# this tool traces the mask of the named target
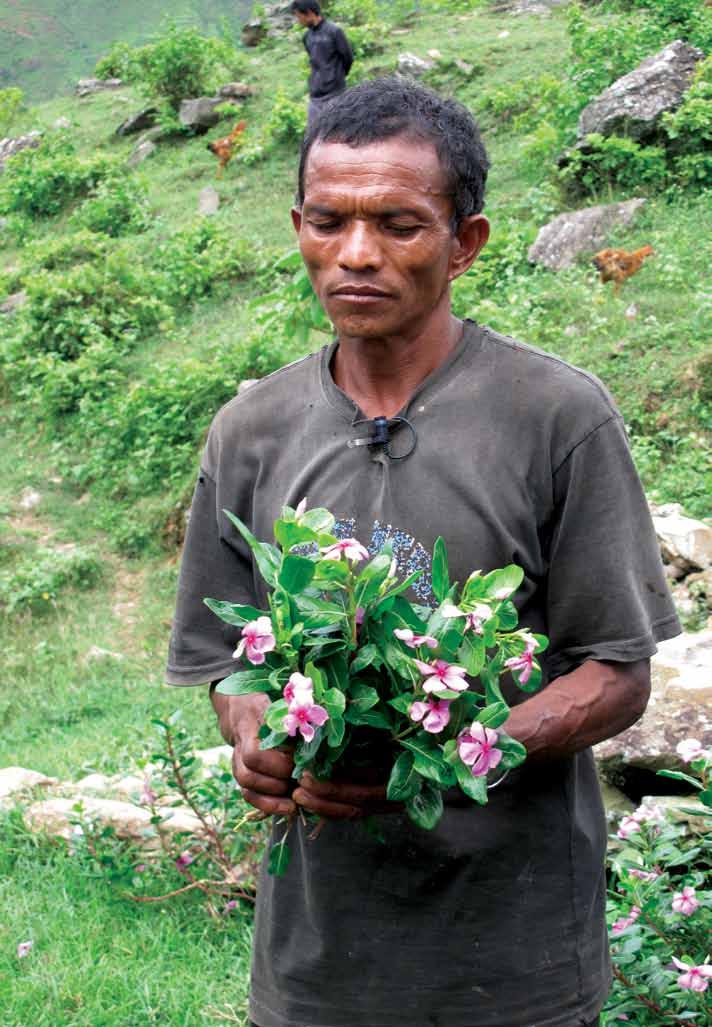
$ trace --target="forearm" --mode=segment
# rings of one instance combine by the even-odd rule
[[[555,680],[544,689],[514,708],[503,727],[505,731],[526,746],[530,758],[537,760],[566,757],[623,731],[637,721],[646,707],[650,691],[649,660],[629,664],[588,661],[574,671]]]
[[[234,746],[234,733],[232,728],[229,710],[230,701],[231,697],[217,692],[216,688],[219,681],[214,681],[210,687],[210,697],[212,705],[218,720],[218,725],[222,736],[226,743]]]

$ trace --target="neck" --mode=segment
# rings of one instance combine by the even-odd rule
[[[357,404],[367,418],[379,416],[392,417],[404,408],[415,390],[434,370],[444,362],[460,341],[463,330],[463,324],[448,312],[447,321],[439,326],[427,325],[415,335],[364,339],[356,336],[339,335],[339,346],[334,356],[332,371],[335,383]]]

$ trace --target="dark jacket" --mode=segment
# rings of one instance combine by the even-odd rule
[[[320,23],[308,29],[302,39],[309,56],[311,71],[309,79],[309,93],[312,98],[325,97],[342,91],[345,87],[345,80],[353,61],[352,51],[344,32],[332,22],[324,18]]]

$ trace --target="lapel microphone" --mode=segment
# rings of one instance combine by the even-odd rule
[[[391,460],[400,460],[406,458],[414,451],[417,441],[417,434],[415,428],[405,417],[397,416],[390,419],[382,416],[371,419],[363,419],[354,422],[353,427],[364,426],[369,433],[349,440],[347,444],[350,449],[361,446],[376,447],[381,447],[386,456]],[[406,426],[410,434],[410,444],[406,451],[397,455],[391,452],[390,446],[393,436],[402,426]]]

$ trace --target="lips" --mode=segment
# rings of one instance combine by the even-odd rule
[[[330,290],[330,295],[348,298],[355,298],[372,299],[387,298],[390,294],[373,286],[352,284],[345,284]]]

